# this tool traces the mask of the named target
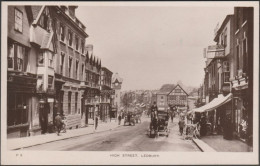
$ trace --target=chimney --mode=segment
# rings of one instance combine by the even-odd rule
[[[73,18],[75,18],[75,9],[79,7],[77,6],[68,6],[69,11],[69,15]]]

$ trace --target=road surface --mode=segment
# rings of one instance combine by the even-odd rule
[[[136,126],[122,126],[110,131],[108,131],[86,135],[58,141],[22,149],[25,150],[30,150],[61,151],[166,151],[193,152],[191,151],[200,152],[199,148],[190,140],[185,140],[179,135],[177,121],[176,119],[172,124],[170,121],[170,127],[171,131],[168,137],[164,136],[160,136],[157,138],[151,138],[147,135],[147,131],[149,124],[149,118],[143,118],[143,122],[135,125]]]

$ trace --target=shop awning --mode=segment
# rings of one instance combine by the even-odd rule
[[[213,110],[228,102],[232,99],[232,95],[231,93],[226,96],[224,96],[221,94],[216,98],[214,99],[209,103],[201,107],[194,109],[193,108],[193,112],[197,112],[200,113]]]

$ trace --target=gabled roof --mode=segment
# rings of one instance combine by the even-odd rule
[[[169,94],[179,86],[184,92],[187,96],[189,96],[187,92],[178,84],[174,87],[174,88]]]
[[[118,73],[115,73],[112,79],[112,83],[116,82],[117,81],[120,83],[124,82],[122,81],[124,80],[120,77],[119,77]]]

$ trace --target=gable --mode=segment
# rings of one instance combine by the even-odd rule
[[[179,86],[181,85],[177,85],[170,93],[169,95],[184,95],[188,96],[188,94]]]

